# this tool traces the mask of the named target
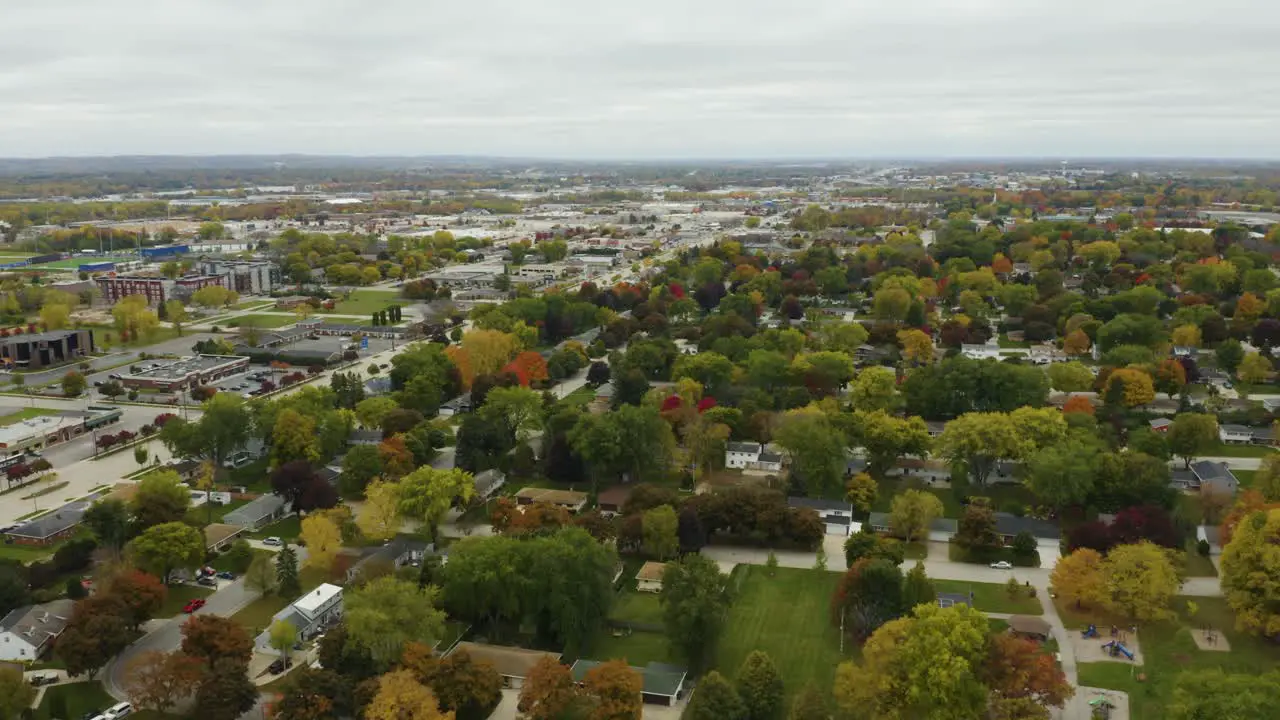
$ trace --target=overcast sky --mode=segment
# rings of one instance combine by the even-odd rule
[[[0,156],[275,153],[518,155],[575,158],[724,158],[940,156],[1081,156],[1280,157],[1279,5],[1267,0],[1184,1],[1152,0],[645,0],[641,1],[399,0],[110,0],[5,2],[0,59]]]

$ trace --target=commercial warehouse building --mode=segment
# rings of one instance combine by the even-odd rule
[[[57,415],[34,417],[0,427],[0,458],[16,458],[28,452],[33,452],[87,433],[99,428],[119,421],[123,412],[118,408],[98,406],[90,406],[84,411],[64,411]]]
[[[198,355],[177,360],[152,363],[144,369],[122,375],[120,381],[126,388],[155,392],[171,392],[209,383],[245,370],[249,364],[249,357],[214,355]]]
[[[7,367],[23,369],[38,369],[77,361],[93,353],[95,349],[92,331],[87,329],[69,329],[9,336],[0,339],[0,361]]]

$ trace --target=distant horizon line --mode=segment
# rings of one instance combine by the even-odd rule
[[[911,162],[999,162],[1003,161],[1067,163],[1102,162],[1180,162],[1270,164],[1280,163],[1280,157],[1185,155],[1083,155],[1073,156],[1037,154],[978,155],[815,155],[741,156],[712,155],[708,156],[632,156],[598,157],[558,155],[472,154],[450,153],[418,154],[295,152],[219,152],[215,153],[131,153],[52,155],[0,155],[0,162],[79,161],[99,160],[246,159],[279,159],[283,158],[368,160],[470,160],[599,163],[750,163]]]

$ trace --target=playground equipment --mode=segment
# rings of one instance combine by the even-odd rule
[[[1095,625],[1091,624],[1088,629],[1082,632],[1082,638],[1095,638],[1099,636],[1097,629]]]
[[[1134,654],[1120,642],[1113,640],[1103,645],[1102,649],[1107,652],[1113,657],[1117,655],[1123,655],[1130,661],[1134,660]]]

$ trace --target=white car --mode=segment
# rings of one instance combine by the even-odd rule
[[[133,708],[131,704],[127,702],[122,702],[113,706],[105,711],[105,716],[113,720],[125,717],[133,713]]]
[[[273,546],[279,546],[283,544],[280,538],[275,536],[271,536],[266,538],[262,541],[264,545]]]
[[[1013,567],[1010,562],[1004,561],[992,562],[989,567],[996,569],[1007,570],[1011,570]]]

